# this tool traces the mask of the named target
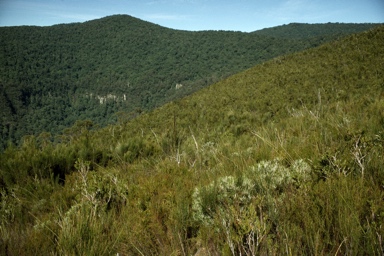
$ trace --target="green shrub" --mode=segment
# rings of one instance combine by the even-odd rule
[[[276,159],[272,161],[262,161],[237,177],[231,176],[218,177],[214,182],[202,187],[196,187],[192,195],[192,216],[194,220],[200,227],[200,233],[201,239],[208,241],[214,237],[222,244],[229,248],[229,252],[233,255],[261,251],[265,253],[272,253],[273,249],[268,247],[275,232],[272,228],[274,224],[278,222],[279,216],[278,202],[282,201],[285,195],[284,192],[289,186],[300,187],[304,187],[306,183],[311,182],[311,167],[303,160],[296,160],[288,167],[283,164],[280,160]],[[209,230],[214,232],[214,234],[209,234]],[[245,246],[244,241],[247,241]]]

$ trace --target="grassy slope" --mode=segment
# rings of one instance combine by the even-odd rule
[[[61,137],[62,144],[52,145],[47,137],[28,137],[20,149],[10,148],[1,156],[2,208],[1,226],[3,250],[15,254],[48,253],[101,255],[117,253],[126,254],[187,255],[196,253],[217,255],[246,254],[317,254],[380,255],[384,246],[382,239],[384,219],[383,162],[383,140],[384,113],[383,92],[384,26],[380,28],[296,54],[277,58],[233,76],[183,99],[163,106],[134,120],[96,131],[88,131],[89,123],[79,123]],[[50,172],[66,178],[62,185],[50,179]]]
[[[76,120],[90,119],[95,123],[103,126],[115,122],[119,117],[130,118],[138,110],[148,110],[189,94],[232,74],[236,73],[273,57],[309,48],[334,39],[342,35],[371,28],[374,24],[334,24],[312,25],[296,24],[276,28],[277,33],[272,29],[263,30],[261,34],[224,31],[212,31],[190,32],[169,29],[125,15],[119,15],[77,24],[66,24],[47,27],[0,27],[0,93],[0,131],[1,137],[0,148],[5,147],[9,140],[17,144],[24,135],[38,134],[44,131],[58,134],[65,128],[72,126]],[[103,105],[97,97],[104,97],[108,95],[117,96],[115,100],[110,99]],[[290,38],[282,37],[281,33],[289,33],[296,36]],[[176,83],[184,84],[181,89],[175,90]],[[117,116],[118,111],[132,114]]]

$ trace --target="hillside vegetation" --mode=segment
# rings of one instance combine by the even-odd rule
[[[89,119],[99,126],[115,123],[119,119],[129,119],[172,100],[180,98],[231,75],[277,56],[309,48],[344,35],[373,28],[374,24],[331,24],[315,25],[293,24],[252,33],[246,33],[226,31],[203,31],[195,32],[172,30],[125,15],[117,15],[83,23],[65,24],[46,27],[0,27],[0,150],[10,142],[17,144],[24,135],[37,135],[43,132],[49,132],[56,135],[79,120]],[[287,33],[292,36],[286,38]]]
[[[20,147],[8,147],[0,157],[1,204],[0,209],[0,253],[8,255],[158,255],[382,255],[384,228],[384,78],[384,26],[295,54],[279,57],[232,76],[180,100],[172,102],[132,120],[92,131],[92,121],[80,121],[60,136],[58,144],[53,144],[48,133],[26,137]]]

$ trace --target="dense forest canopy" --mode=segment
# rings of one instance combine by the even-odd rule
[[[172,100],[180,98],[235,73],[277,56],[306,49],[337,38],[344,35],[369,29],[376,24],[293,24],[247,33],[228,31],[198,31],[194,32],[169,29],[125,15],[116,15],[83,23],[63,24],[47,27],[22,26],[21,27],[0,27],[0,148],[4,148],[10,142],[17,144],[24,135],[36,135],[46,131],[55,135],[74,124],[78,120],[91,119],[95,124],[103,126],[117,121],[129,119]]]

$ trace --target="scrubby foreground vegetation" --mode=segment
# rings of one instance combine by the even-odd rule
[[[1,254],[18,255],[186,255],[382,255],[384,248],[384,132],[384,68],[384,26],[376,29],[296,54],[277,58],[226,79],[181,100],[173,102],[128,122],[93,131],[91,121],[78,122],[58,139],[60,143],[52,144],[49,134],[26,137],[20,147],[9,147],[0,157],[1,193],[0,224]]]
[[[244,70],[264,61],[280,55],[304,50],[338,38],[343,35],[359,32],[372,28],[376,24],[292,24],[250,33],[227,31],[203,31],[197,32],[173,30],[125,15],[115,15],[83,23],[65,24],[46,27],[23,26],[19,27],[0,27],[0,150],[4,149],[8,143],[18,144],[24,135],[37,135],[45,131],[58,135],[63,129],[73,126],[76,120],[91,119],[95,125],[104,126],[114,123],[119,119],[129,119],[172,100],[178,99],[224,78]]]

